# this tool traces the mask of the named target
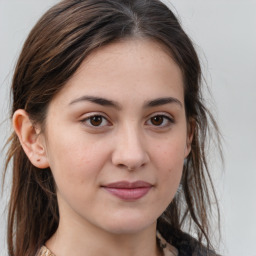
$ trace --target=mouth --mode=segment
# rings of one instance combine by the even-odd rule
[[[153,185],[147,182],[143,181],[130,182],[126,181],[122,181],[118,182],[112,183],[102,186],[106,191],[115,196],[123,200],[132,201],[138,200],[139,199],[143,197],[150,191],[153,186]]]

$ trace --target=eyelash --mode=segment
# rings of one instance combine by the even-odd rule
[[[111,122],[103,115],[99,113],[100,114],[93,114],[79,121],[89,127],[99,129],[103,127],[110,126],[111,126]],[[151,116],[150,116],[145,123],[147,125],[152,126],[155,128],[166,128],[173,124],[174,124],[174,119],[167,115],[163,114],[155,114]],[[160,124],[153,124],[153,118],[160,118],[160,122]],[[93,118],[99,118],[99,120],[95,120],[93,120],[97,122],[98,121],[99,123],[98,125],[92,124]],[[159,120],[155,120],[155,121],[159,121]],[[151,122],[150,123],[150,124],[147,123]]]
[[[168,127],[173,124],[174,124],[174,119],[167,115],[163,114],[156,114],[152,116],[147,120],[146,124],[147,122],[151,122],[151,125],[157,128],[164,128]],[[159,119],[163,122],[161,124],[157,125],[152,123],[153,118],[161,118]]]
[[[82,123],[85,124],[90,127],[95,128],[99,128],[107,126],[110,126],[111,124],[106,117],[101,114],[93,114],[81,120]],[[101,120],[99,125],[94,125],[92,124],[93,118],[100,118]],[[102,125],[102,122],[106,122],[108,123],[107,125],[105,124]]]

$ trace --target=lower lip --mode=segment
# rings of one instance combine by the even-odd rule
[[[130,188],[116,188],[104,187],[105,191],[106,190],[113,195],[121,199],[126,200],[136,200],[141,198],[147,194],[151,188],[152,187],[148,187]]]

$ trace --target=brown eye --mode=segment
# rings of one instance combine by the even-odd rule
[[[146,121],[146,125],[152,126],[159,129],[171,127],[174,123],[174,119],[168,115],[157,114],[157,115],[152,116]]]
[[[80,122],[87,127],[94,129],[100,129],[109,126],[111,126],[111,122],[109,122],[107,118],[102,115],[98,114],[94,114],[92,113],[91,115],[81,120]]]
[[[151,123],[156,126],[159,126],[163,124],[164,118],[163,116],[155,116],[151,118]]]
[[[88,120],[90,120],[90,124],[93,126],[100,126],[102,124],[103,118],[102,116],[93,116]]]

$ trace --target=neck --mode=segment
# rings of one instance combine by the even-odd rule
[[[75,220],[71,220],[67,221],[60,218],[59,226],[55,234],[47,241],[46,246],[57,256],[66,256],[70,255],[83,256],[93,256],[97,255],[114,256],[158,256],[162,255],[160,250],[157,245],[156,238],[156,223],[142,230],[135,232],[114,234],[98,228],[89,223],[83,225]]]

